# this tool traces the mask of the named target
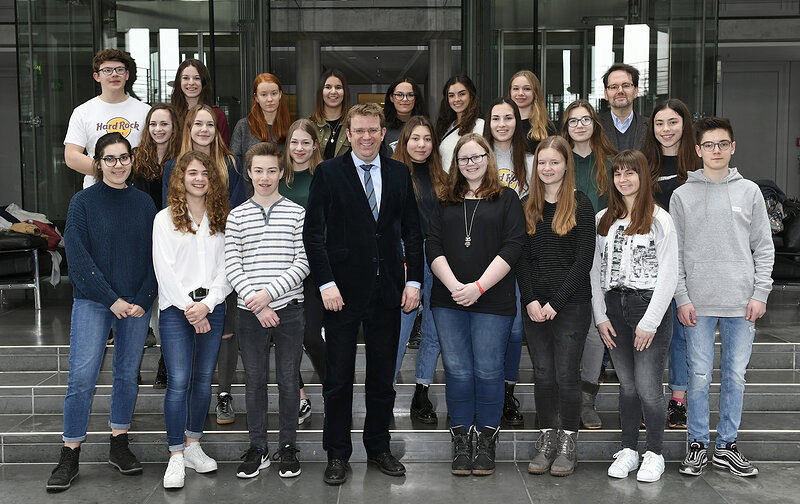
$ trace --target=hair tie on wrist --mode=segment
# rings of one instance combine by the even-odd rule
[[[484,294],[485,292],[483,288],[481,286],[478,281],[475,281],[475,285],[476,285],[480,293],[480,294]]]

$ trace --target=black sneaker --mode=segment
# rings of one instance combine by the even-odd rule
[[[311,404],[310,400],[306,398],[307,399],[300,399],[300,403],[298,417],[298,425],[300,425],[311,416],[312,412]]]
[[[739,452],[735,441],[727,444],[723,447],[716,446],[712,459],[712,464],[717,467],[726,468],[733,474],[738,476],[747,477],[758,475],[758,468],[754,465]]]
[[[519,410],[520,402],[514,395],[514,384],[505,383],[505,393],[502,418],[506,425],[513,427],[519,427],[524,426],[524,418]]]
[[[228,393],[219,393],[217,404],[215,409],[216,415],[216,420],[217,424],[232,424],[235,420],[235,413],[232,404],[232,396]]]
[[[677,429],[686,428],[687,416],[687,412],[685,404],[674,400],[675,399],[670,399],[668,406],[668,427]]]
[[[297,476],[302,472],[296,454],[300,451],[292,445],[287,444],[272,456],[272,460],[280,460],[279,476],[283,478],[289,478]]]
[[[125,433],[110,437],[110,449],[108,462],[119,470],[123,474],[129,475],[142,473],[142,466],[130,449],[129,446],[128,434]]]
[[[688,444],[687,452],[684,459],[679,466],[679,473],[687,475],[698,476],[702,474],[702,470],[708,463],[706,446],[702,443],[697,441],[693,441]]]
[[[499,432],[499,428],[494,428],[486,426],[478,434],[475,453],[475,457],[472,464],[472,474],[480,476],[493,474],[495,467],[495,454],[496,442]]]
[[[260,470],[270,466],[269,453],[263,449],[250,446],[249,448],[241,458],[243,461],[239,466],[237,470],[237,477],[242,478],[252,478],[258,475]]]
[[[52,492],[57,492],[66,490],[71,486],[71,482],[78,476],[79,470],[79,464],[80,446],[73,449],[63,446],[61,450],[60,459],[56,467],[52,470],[51,475],[47,482],[46,487],[47,491]]]

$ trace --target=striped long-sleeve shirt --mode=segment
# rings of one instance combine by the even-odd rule
[[[269,306],[274,310],[281,309],[294,299],[303,300],[303,280],[309,273],[309,266],[302,239],[305,211],[302,207],[285,198],[282,198],[266,209],[249,199],[231,211],[227,220],[225,235],[225,268],[227,277],[237,294],[239,308],[247,309],[244,301],[261,289],[265,289],[272,300]]]

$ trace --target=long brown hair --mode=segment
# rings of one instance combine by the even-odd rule
[[[179,119],[184,118],[188,110],[188,103],[181,87],[181,77],[183,72],[187,67],[191,66],[195,68],[200,76],[202,88],[197,103],[199,105],[207,105],[212,108],[215,104],[210,73],[207,68],[200,60],[194,58],[190,58],[183,61],[178,67],[175,78],[173,82],[173,89],[171,97],[171,103],[175,109]]]
[[[154,103],[148,113],[145,121],[146,133],[142,135],[140,144],[134,149],[135,155],[132,174],[151,182],[162,177],[164,166],[168,160],[177,157],[180,151],[181,139],[181,127],[176,113],[172,105],[165,103]],[[149,132],[149,125],[153,113],[159,110],[168,110],[172,124],[172,134],[168,142],[166,151],[162,160],[158,160],[157,146]]]
[[[525,210],[528,234],[535,234],[537,223],[543,220],[543,212],[545,200],[545,191],[544,184],[538,174],[538,160],[540,152],[546,149],[554,149],[565,159],[565,173],[557,193],[557,207],[551,226],[553,231],[560,236],[566,235],[576,224],[576,210],[574,161],[571,148],[565,139],[559,136],[550,136],[541,141],[536,150],[534,165],[535,172],[532,177],[530,191]]]
[[[466,74],[459,74],[448,79],[443,88],[443,98],[441,102],[436,125],[436,133],[441,140],[452,124],[456,122],[458,117],[456,112],[450,107],[448,97],[449,88],[458,83],[462,84],[466,88],[470,101],[463,113],[461,119],[456,125],[458,128],[458,134],[462,136],[472,131],[478,118],[480,117],[480,110],[476,87],[471,79]]]
[[[194,161],[200,162],[208,172],[208,191],[205,197],[206,211],[208,218],[210,234],[224,233],[229,207],[229,198],[225,180],[220,177],[219,171],[215,169],[214,162],[210,157],[200,151],[190,151],[185,153],[179,158],[171,175],[168,187],[167,205],[170,209],[175,230],[185,233],[195,234],[187,204],[185,182],[185,174],[190,164]]]
[[[283,143],[287,138],[287,132],[290,122],[289,112],[286,98],[283,92],[282,86],[277,77],[269,73],[260,73],[255,79],[253,83],[252,102],[251,109],[247,117],[247,119],[251,134],[263,142]],[[276,84],[281,95],[275,117],[272,126],[272,130],[270,135],[270,129],[263,112],[257,100],[257,87],[263,83],[271,83]]]
[[[650,232],[652,225],[655,204],[652,191],[648,190],[652,186],[651,171],[648,167],[647,160],[644,154],[637,150],[624,150],[612,159],[612,173],[629,169],[637,173],[639,177],[639,190],[635,198],[630,217],[631,224],[626,231],[625,235],[646,234]],[[609,195],[608,209],[600,219],[597,228],[597,235],[607,236],[610,227],[616,220],[628,217],[627,210],[623,197],[614,184]]]
[[[592,169],[595,173],[595,185],[598,195],[603,195],[608,191],[610,183],[608,179],[607,164],[610,160],[617,152],[604,133],[603,127],[596,111],[589,101],[581,99],[574,101],[567,106],[563,114],[564,120],[562,125],[561,136],[567,140],[571,148],[574,148],[575,142],[569,134],[568,122],[569,114],[574,110],[578,108],[585,108],[588,112],[593,121],[593,133],[589,140],[591,150],[595,157],[595,163]]]
[[[650,117],[650,127],[642,151],[645,155],[651,171],[651,181],[655,192],[659,191],[658,180],[661,174],[664,157],[661,144],[655,137],[654,128],[655,117],[658,112],[668,109],[675,111],[681,117],[683,124],[677,159],[677,178],[682,185],[687,179],[687,174],[700,168],[700,163],[693,142],[695,136],[691,114],[687,106],[679,99],[671,98],[657,104]]]
[[[324,86],[328,78],[335,77],[341,81],[343,89],[343,100],[341,106],[341,119],[343,123],[345,116],[350,107],[350,95],[347,81],[343,73],[337,69],[332,68],[322,73],[317,87],[315,110],[309,118],[317,123],[324,124],[326,121],[324,110],[325,106],[323,96]]]
[[[322,155],[317,136],[317,129],[309,119],[303,118],[297,120],[290,125],[286,137],[286,143],[282,160],[283,165],[284,179],[287,187],[290,188],[294,180],[294,161],[291,156],[291,147],[290,143],[294,134],[297,130],[301,130],[307,133],[312,139],[312,144],[317,146],[313,151],[309,160],[309,165],[308,169],[310,174],[313,175],[316,166],[323,161]]]
[[[414,161],[408,153],[407,146],[413,131],[416,127],[423,127],[428,129],[432,139],[433,149],[427,160],[428,168],[433,189],[438,199],[444,199],[447,186],[447,175],[442,168],[438,142],[435,131],[431,122],[427,117],[420,115],[414,115],[405,124],[401,131],[396,148],[393,154],[392,158],[401,162],[408,166],[410,172],[415,192],[419,197],[419,192],[417,179],[414,173]]]
[[[214,139],[210,145],[211,153],[210,157],[214,163],[222,179],[227,185],[228,181],[228,174],[226,162],[230,162],[232,166],[236,166],[235,159],[226,146],[219,129],[216,115],[210,106],[198,104],[192,107],[187,111],[184,123],[181,148],[181,154],[194,150],[191,135],[192,126],[199,111],[203,110],[209,113],[214,122],[215,132]]]
[[[482,135],[475,133],[468,133],[460,138],[455,147],[447,182],[447,186],[443,201],[449,204],[459,204],[463,202],[465,194],[469,191],[469,185],[457,166],[457,156],[462,147],[469,142],[474,142],[487,152],[487,168],[480,185],[475,193],[476,197],[490,200],[500,195],[503,190],[497,171],[497,164],[492,150]]]
[[[526,78],[531,83],[533,94],[533,101],[529,118],[531,128],[527,135],[530,139],[539,141],[549,136],[548,128],[554,129],[552,122],[548,116],[540,81],[532,71],[526,70],[521,70],[513,75],[509,82],[509,96],[511,92],[511,84],[516,78],[521,76]]]
[[[511,140],[511,148],[513,168],[513,172],[518,184],[518,193],[523,194],[529,185],[527,178],[526,159],[529,148],[524,135],[521,117],[517,104],[509,98],[502,97],[495,100],[490,104],[485,115],[483,136],[492,148],[494,148],[494,139],[491,127],[491,119],[494,107],[503,104],[511,106],[515,119],[515,127]]]

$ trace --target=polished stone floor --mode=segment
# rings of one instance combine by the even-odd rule
[[[487,477],[453,477],[447,463],[408,463],[406,477],[395,478],[384,475],[363,463],[354,463],[349,480],[341,487],[330,487],[322,481],[323,463],[304,463],[300,477],[282,480],[273,468],[262,471],[260,476],[251,480],[236,479],[235,473],[236,464],[221,464],[218,473],[201,476],[188,469],[184,490],[163,490],[161,483],[165,464],[146,464],[143,474],[138,476],[123,476],[107,464],[82,464],[80,475],[66,493],[48,494],[43,487],[52,466],[40,464],[0,466],[0,503],[71,503],[111,502],[115,504],[142,503],[270,502],[281,503],[408,503],[422,498],[431,503],[640,503],[659,502],[670,503],[693,502],[708,504],[758,503],[762,504],[799,502],[797,482],[800,478],[800,464],[761,463],[759,476],[748,479],[733,476],[726,472],[708,468],[701,477],[688,477],[678,474],[676,464],[667,464],[667,471],[661,481],[648,484],[638,483],[633,475],[623,481],[606,476],[607,464],[593,463],[580,464],[575,474],[566,478],[528,475],[524,464],[500,463],[495,474]]]

